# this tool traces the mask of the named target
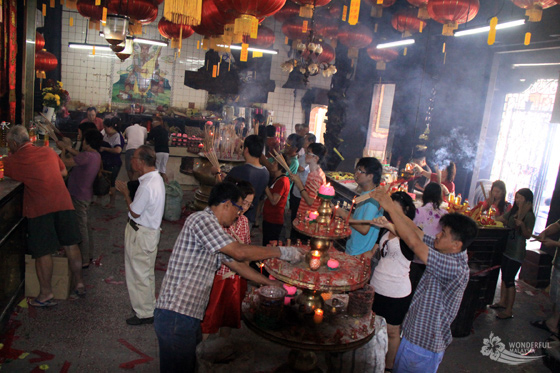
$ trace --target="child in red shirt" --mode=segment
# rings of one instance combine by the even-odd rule
[[[287,171],[277,162],[273,162],[269,171],[273,181],[271,185],[265,189],[266,197],[263,210],[263,246],[268,245],[270,241],[279,240],[281,231],[284,224],[284,216],[285,208],[290,190],[290,181],[286,174]]]

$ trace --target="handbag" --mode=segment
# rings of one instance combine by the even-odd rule
[[[102,164],[100,169],[94,181],[93,186],[93,192],[95,196],[103,196],[108,195],[111,187],[111,182],[110,178],[111,172],[104,170]]]

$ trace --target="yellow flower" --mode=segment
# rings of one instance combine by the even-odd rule
[[[54,98],[59,101],[60,99],[60,97],[57,93],[56,95],[55,93]]]
[[[59,81],[58,80],[58,84],[61,89],[63,87],[63,83]]]

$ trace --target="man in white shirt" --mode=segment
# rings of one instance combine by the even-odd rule
[[[140,183],[132,202],[127,185],[124,181],[117,181],[116,188],[124,195],[128,208],[128,223],[125,229],[125,265],[126,281],[130,299],[135,315],[125,321],[130,325],[153,324],[153,315],[155,307],[155,278],[154,269],[160,235],[160,227],[164,210],[165,198],[165,188],[163,180],[155,167],[156,156],[154,150],[143,144],[134,153],[132,160],[132,168],[140,175],[138,179]]]
[[[125,165],[129,180],[136,180],[140,176],[136,174],[132,168],[131,163],[131,159],[136,149],[137,149],[142,145],[144,145],[147,138],[147,129],[143,126],[137,123],[136,123],[126,128],[123,135],[127,142],[126,146],[125,159]]]

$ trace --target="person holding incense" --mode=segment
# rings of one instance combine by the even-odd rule
[[[306,155],[305,161],[309,167],[310,172],[309,173],[305,185],[302,182],[297,173],[291,173],[290,178],[301,193],[301,201],[298,210],[298,215],[305,217],[308,213],[317,211],[321,201],[317,196],[320,187],[326,183],[326,178],[324,173],[319,164],[322,160],[326,153],[326,149],[324,145],[320,143],[314,143],[309,145]],[[305,236],[301,237],[294,235],[298,238],[307,239]]]
[[[379,207],[379,203],[371,198],[365,200],[356,204],[356,208],[353,214],[347,211],[343,209],[337,209],[336,215],[349,221],[351,230],[351,235],[346,244],[346,253],[350,255],[360,255],[372,250],[376,243],[379,232],[379,227],[371,226],[368,221],[383,216],[383,210]],[[368,194],[377,188],[381,180],[382,172],[383,168],[379,160],[373,157],[364,157],[359,160],[356,166],[355,175],[355,181],[363,192],[362,195]],[[353,220],[347,220],[350,214]],[[359,220],[362,222],[351,222],[354,220]]]
[[[290,181],[286,174],[287,170],[283,166],[287,163],[279,161],[272,163],[270,170],[271,177],[273,181],[270,186],[265,188],[266,197],[263,208],[263,246],[267,246],[272,241],[278,241],[284,224],[284,215],[286,204],[290,190]]]

